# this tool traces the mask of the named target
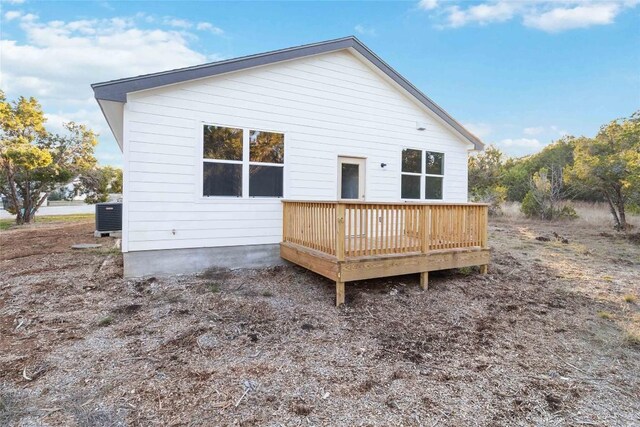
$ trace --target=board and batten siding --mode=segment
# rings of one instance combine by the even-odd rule
[[[125,176],[124,251],[267,244],[280,243],[282,212],[280,199],[202,198],[201,193],[201,151],[203,123],[281,132],[285,133],[285,199],[335,200],[337,196],[337,156],[366,157],[366,197],[368,201],[400,201],[400,176],[401,150],[405,148],[426,149],[445,153],[444,202],[467,202],[467,144],[412,99],[350,52],[340,51],[130,94],[124,112],[125,134]],[[426,123],[426,131],[417,131],[416,122]]]

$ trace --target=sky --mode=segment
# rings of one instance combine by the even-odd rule
[[[34,96],[41,102],[51,131],[62,132],[62,123],[70,120],[86,124],[100,134],[96,155],[101,164],[122,166],[121,154],[92,94],[91,83],[204,63],[347,36],[354,35],[486,143],[495,145],[511,157],[533,153],[566,134],[593,136],[601,125],[640,110],[640,0],[591,1],[587,0],[473,1],[316,2],[110,1],[62,1],[0,0],[0,87],[11,101],[19,96]]]

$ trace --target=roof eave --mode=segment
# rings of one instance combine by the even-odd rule
[[[96,100],[114,101],[123,103],[127,102],[127,93],[135,92],[218,75],[310,56],[352,48],[363,56],[441,119],[467,140],[472,143],[476,150],[482,150],[484,145],[478,138],[467,130],[451,116],[390,66],[369,49],[354,36],[249,56],[197,66],[94,84],[92,86]]]

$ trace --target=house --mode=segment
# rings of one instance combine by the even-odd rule
[[[486,206],[467,204],[467,158],[469,150],[482,150],[483,143],[353,36],[196,66],[106,82],[92,85],[96,98],[124,155],[123,233],[122,242],[126,276],[187,273],[212,267],[255,267],[279,264],[285,258],[337,281],[338,303],[344,294],[344,281],[409,272],[422,272],[426,287],[427,272],[435,269],[488,264],[489,257],[486,242]],[[386,265],[357,265],[352,263],[371,262],[373,256]],[[346,274],[348,261],[351,269],[368,272]],[[397,266],[405,262],[413,267]]]

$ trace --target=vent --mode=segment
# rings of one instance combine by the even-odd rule
[[[95,205],[96,232],[100,233],[120,231],[122,230],[122,203],[99,203]]]

